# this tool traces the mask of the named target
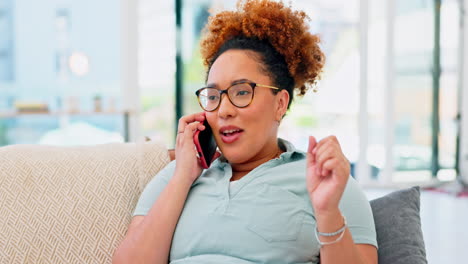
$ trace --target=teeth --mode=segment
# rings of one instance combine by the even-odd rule
[[[228,134],[240,131],[239,129],[234,129],[232,130],[226,130],[222,133],[224,134]]]

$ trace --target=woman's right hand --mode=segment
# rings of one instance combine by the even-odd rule
[[[198,158],[193,138],[196,131],[205,129],[205,126],[201,124],[205,119],[205,112],[201,112],[185,116],[179,119],[178,130],[175,149],[176,155],[176,165],[175,174],[187,181],[191,184],[198,178],[202,171],[202,168]]]

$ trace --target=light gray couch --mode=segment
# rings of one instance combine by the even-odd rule
[[[33,145],[14,145],[0,148],[0,263],[110,263],[113,252],[124,236],[135,205],[145,185],[170,159],[167,149],[157,144],[149,142],[136,144],[132,143],[109,144],[83,147],[57,147]],[[409,263],[413,264],[426,263],[425,253],[419,217],[419,188],[413,188],[393,193],[385,197],[371,201],[377,228],[379,246],[379,263]]]

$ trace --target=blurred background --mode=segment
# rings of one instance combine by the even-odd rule
[[[467,246],[468,229],[462,228],[468,218],[467,192],[462,189],[468,182],[468,55],[466,0],[295,0],[290,2],[294,8],[303,10],[310,16],[310,30],[321,37],[321,46],[328,59],[316,94],[311,92],[295,101],[281,126],[280,136],[293,142],[299,149],[306,150],[308,134],[320,138],[336,134],[352,166],[352,175],[365,187],[369,198],[381,196],[382,192],[371,187],[399,188],[403,186],[420,185],[433,190],[455,194],[451,196],[440,196],[423,191],[421,212],[429,262],[464,263],[459,259],[468,259]],[[144,0],[74,0],[0,0],[0,146],[15,144],[80,145],[136,141],[151,138],[173,149],[177,121],[180,116],[200,111],[194,92],[204,84],[206,74],[200,58],[199,47],[200,35],[210,13],[236,8],[236,0],[182,0],[166,1]],[[436,189],[447,184],[457,184],[455,189]]]
[[[219,0],[136,1],[46,0],[40,1],[18,0],[0,0],[0,145],[26,144],[79,145],[138,140],[146,136],[162,142],[171,149],[174,145],[176,121],[181,115],[201,111],[193,92],[204,84],[205,72],[199,54],[200,35],[210,13],[235,8],[237,1]],[[307,134],[322,138],[332,134],[338,137],[345,153],[353,165],[353,173],[364,183],[388,184],[414,182],[454,181],[458,174],[460,153],[460,124],[463,56],[463,1],[455,0],[297,0],[291,2],[294,8],[304,10],[310,17],[310,28],[313,33],[320,35],[327,62],[317,93],[310,92],[302,98],[297,98],[281,127],[281,136],[290,140],[299,148],[305,150],[307,146]]]

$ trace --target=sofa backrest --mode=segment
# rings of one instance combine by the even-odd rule
[[[143,189],[151,178],[170,161],[166,147],[151,143],[116,143],[92,146],[76,147],[58,147],[34,145],[14,145],[0,148],[0,263],[110,263],[113,252],[123,238],[131,219],[134,207]]]

